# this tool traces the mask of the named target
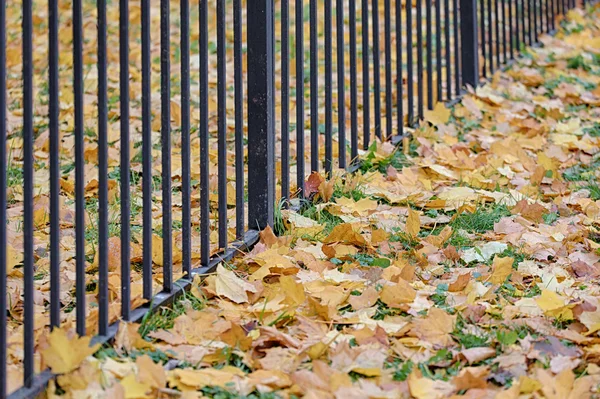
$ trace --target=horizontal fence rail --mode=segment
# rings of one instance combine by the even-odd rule
[[[536,44],[542,34],[553,31],[568,9],[583,5],[570,0],[175,0],[73,0],[69,2],[28,0],[0,1],[0,131],[0,237],[0,286],[6,287],[0,301],[5,313],[0,325],[0,397],[27,398],[41,392],[52,375],[39,358],[40,338],[55,326],[73,326],[77,334],[95,336],[94,343],[113,339],[119,320],[139,321],[149,312],[166,305],[191,285],[192,277],[213,271],[219,261],[225,261],[258,242],[258,231],[273,224],[275,206],[303,199],[304,181],[311,172],[333,173],[356,168],[365,149],[386,142],[398,143],[438,104],[456,100],[467,86],[476,87],[517,56],[523,46]]]

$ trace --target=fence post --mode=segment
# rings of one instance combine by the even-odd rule
[[[477,0],[460,0],[460,20],[461,38],[462,80],[464,85],[469,85],[476,87],[479,81],[479,54],[478,35],[477,12]]]
[[[275,183],[275,165],[274,148],[275,144],[274,115],[274,0],[248,0],[247,7],[248,69],[248,221],[250,229],[261,230],[268,225],[273,226]]]

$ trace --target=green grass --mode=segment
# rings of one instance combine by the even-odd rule
[[[145,338],[150,332],[162,329],[169,329],[173,327],[175,318],[187,312],[187,306],[184,305],[184,301],[188,302],[194,310],[199,310],[205,307],[205,301],[196,297],[184,291],[181,296],[175,299],[171,307],[163,307],[156,311],[147,313],[142,320],[140,324],[139,330],[140,335]]]
[[[512,215],[505,205],[493,205],[491,206],[478,208],[474,213],[462,213],[456,217],[453,221],[450,222],[451,227],[456,230],[463,230],[472,233],[484,233],[494,229],[494,223],[498,222],[503,217]]]
[[[343,223],[343,221],[340,217],[333,215],[329,212],[325,210],[318,210],[314,204],[307,202],[305,202],[301,208],[300,214],[305,217],[309,218],[318,222],[319,224],[324,225],[324,229],[314,237],[306,237],[312,239],[316,239],[321,237],[325,237],[330,234],[334,227],[338,225]]]
[[[600,186],[598,186],[598,183],[594,181],[590,181],[588,184],[581,187],[582,188],[589,190],[590,194],[590,198],[595,201],[600,199]]]

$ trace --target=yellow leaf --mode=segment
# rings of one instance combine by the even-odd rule
[[[56,374],[62,374],[70,372],[78,368],[85,358],[91,355],[100,348],[100,343],[90,347],[91,337],[79,337],[75,336],[71,339],[67,336],[67,332],[63,329],[59,328],[55,328],[48,336],[48,342],[49,346],[41,351],[41,354],[45,364]]]
[[[416,371],[409,374],[408,383],[409,389],[412,396],[418,399],[438,399],[447,398],[451,396],[455,389],[454,385],[449,382],[441,380],[433,380],[422,376],[420,372]]]
[[[289,276],[282,276],[280,279],[281,288],[286,297],[284,302],[291,305],[299,305],[305,302],[306,297],[304,289],[304,285],[295,281],[293,277]]]
[[[144,398],[149,397],[147,394],[151,389],[150,385],[138,382],[135,375],[132,373],[123,378],[120,382],[121,386],[125,389],[125,398],[130,399]]]
[[[217,272],[215,284],[217,295],[226,297],[234,302],[239,303],[248,302],[247,291],[252,292],[257,292],[256,288],[252,284],[237,277],[233,271],[226,269],[223,265],[219,264],[217,268]]]
[[[510,257],[502,257],[495,256],[492,266],[493,270],[489,280],[492,284],[502,284],[506,279],[513,271],[512,267],[514,259]]]
[[[407,221],[406,224],[406,232],[412,237],[417,237],[421,227],[420,220],[419,212],[409,208]]]
[[[441,102],[438,102],[433,110],[427,110],[424,116],[425,120],[429,122],[434,125],[439,125],[448,123],[451,113],[450,109],[446,108],[445,104]]]
[[[541,385],[539,381],[531,378],[527,376],[522,376],[519,382],[520,392],[525,394],[529,394],[534,392],[540,389]]]
[[[416,296],[416,292],[409,283],[402,279],[400,279],[398,284],[392,285],[385,285],[382,290],[380,294],[380,298],[382,302],[391,307],[400,307],[402,304],[411,303],[413,302]]]
[[[20,264],[23,260],[23,253],[15,250],[10,244],[7,244],[5,248],[6,248],[6,268],[7,268],[6,272],[9,276],[15,266]]]
[[[583,312],[579,317],[580,322],[585,325],[588,330],[584,335],[588,335],[592,334],[600,329],[600,310],[596,309],[595,311],[591,312]]]
[[[547,290],[543,290],[540,297],[536,298],[535,300],[539,307],[543,310],[545,315],[548,316],[558,318],[564,320],[572,320],[573,318],[572,305],[567,305],[566,298],[561,297],[553,291]]]
[[[360,246],[366,245],[366,241],[359,232],[355,230],[353,225],[349,223],[343,223],[334,227],[330,234],[324,239],[323,243],[327,244],[335,242],[340,242]]]
[[[166,386],[166,375],[164,369],[161,365],[157,364],[147,355],[143,355],[136,359],[136,364],[138,368],[138,378],[140,382],[145,384],[153,388],[161,388]]]
[[[320,341],[310,347],[306,352],[311,359],[311,360],[315,360],[318,359],[326,353],[329,348],[329,346],[324,343]]]

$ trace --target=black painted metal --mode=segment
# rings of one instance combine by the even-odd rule
[[[7,287],[6,248],[7,235],[6,226],[6,191],[7,179],[6,172],[7,166],[6,143],[6,135],[1,133],[0,138],[0,286]],[[6,22],[6,5],[5,0],[0,0],[0,132],[6,132]],[[6,329],[7,325],[7,317],[0,317],[0,397],[5,397],[7,393],[7,333]],[[0,295],[0,308],[4,312],[7,307],[7,295]]]
[[[477,40],[478,34],[477,11],[477,0],[460,0],[461,32],[462,40],[461,44],[462,72],[462,77],[464,84],[474,87],[478,85],[479,80],[478,55],[478,47]]]
[[[173,288],[172,249],[172,244],[171,169],[171,130],[170,121],[171,117],[170,102],[170,24],[169,0],[161,0],[160,37],[161,114],[161,130],[162,180],[162,237],[163,249],[162,253],[163,259],[163,290],[167,292],[171,292]],[[130,267],[128,262],[126,266],[124,260],[123,267]]]
[[[190,34],[189,25],[189,0],[180,0],[180,51],[181,63],[180,67],[181,79],[181,156],[182,167],[181,184],[182,208],[182,270],[188,278],[191,278],[191,166],[190,133],[190,47],[189,38]]]
[[[296,149],[296,168],[297,180],[296,184],[299,191],[299,197],[303,196],[305,170],[304,153],[304,129],[305,123],[304,94],[305,90],[304,85],[304,30],[303,23],[304,19],[303,4],[303,0],[296,0],[295,7],[295,13],[296,57]]]
[[[253,65],[248,71],[248,113],[253,116],[248,119],[248,210],[248,221],[250,229],[260,230],[273,225],[274,203],[274,143],[275,139],[274,124],[274,80],[273,11],[273,0],[248,0],[247,7],[248,29],[248,65]]]
[[[339,168],[346,169],[346,125],[345,84],[345,58],[344,15],[344,0],[337,0],[336,5],[336,28],[337,50],[337,72],[338,120],[338,141],[339,163]]]
[[[34,374],[34,292],[33,281],[34,277],[33,256],[33,59],[32,36],[33,25],[32,18],[32,0],[24,0],[22,4],[22,42],[23,56],[22,60],[23,90],[23,134],[23,196],[24,200],[23,221],[24,258],[23,263],[24,286],[23,299],[24,346],[23,361],[23,383],[25,387],[31,387]]]
[[[50,0],[48,4],[49,10],[49,125],[50,151],[50,231],[50,283],[51,287],[50,310],[50,323],[52,327],[60,326],[60,256],[59,252],[60,238],[60,159],[59,102],[59,84],[58,63],[59,51],[58,32],[59,28],[58,21],[58,0]],[[5,225],[0,223],[1,227]]]

